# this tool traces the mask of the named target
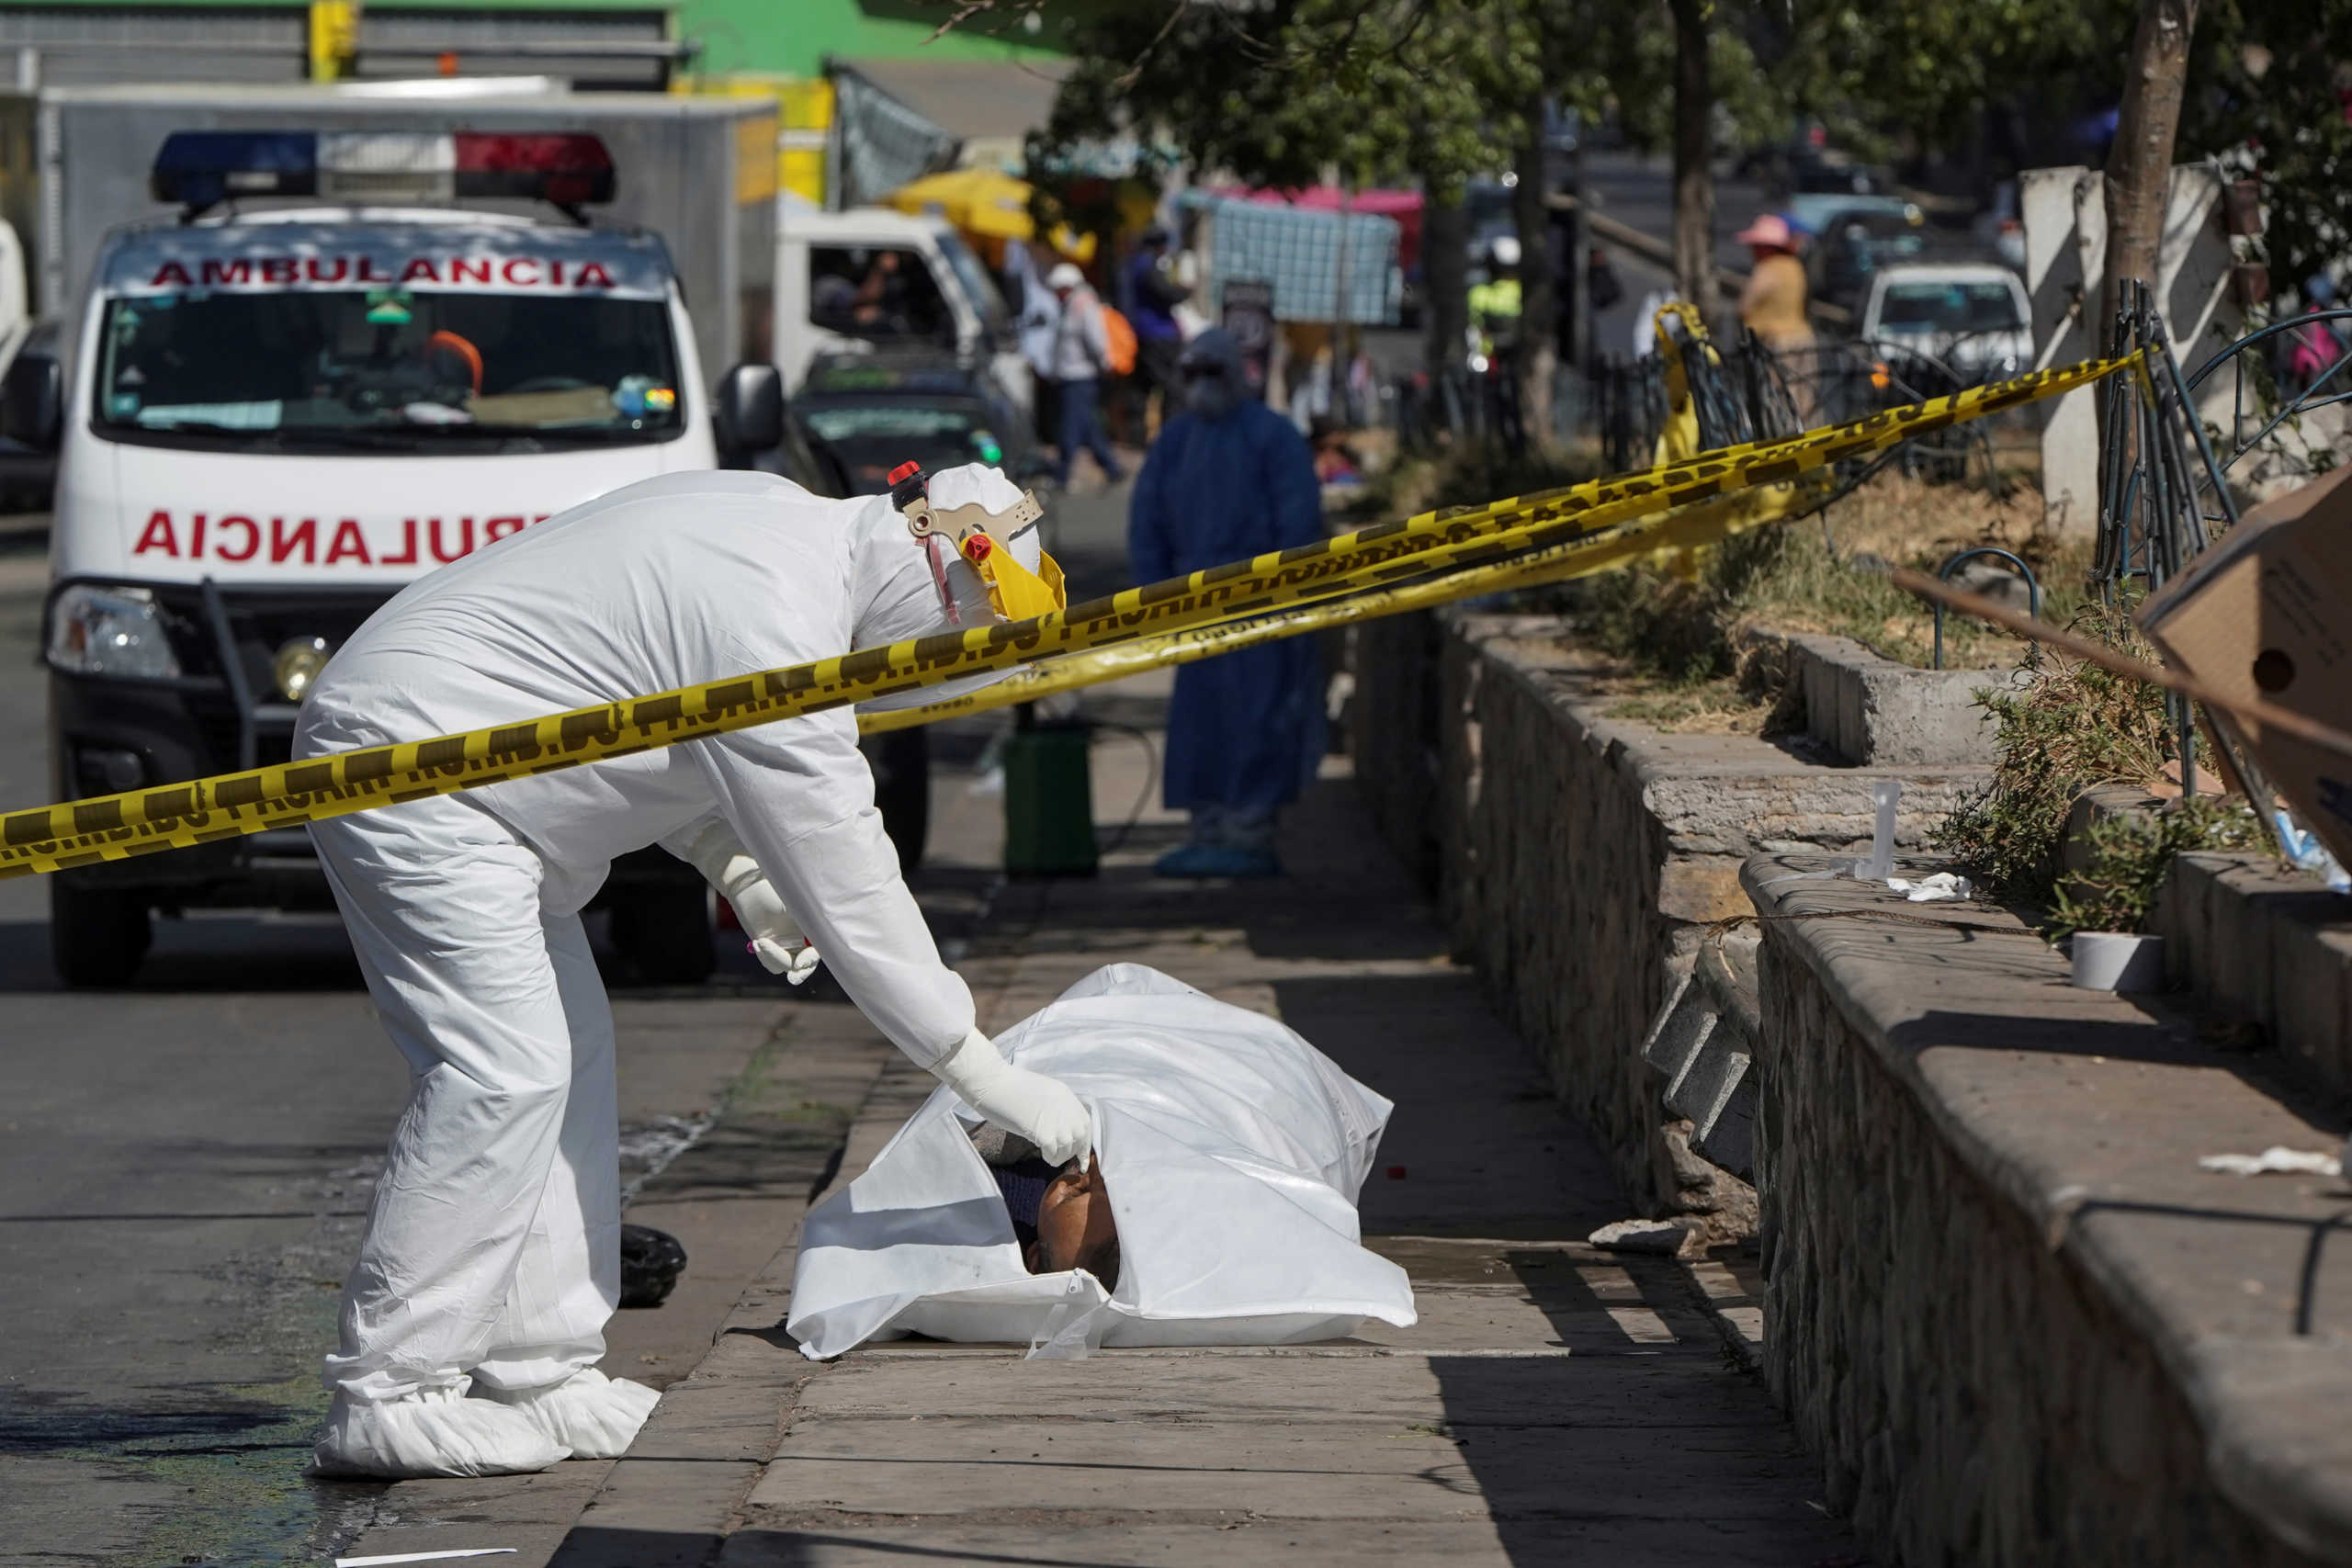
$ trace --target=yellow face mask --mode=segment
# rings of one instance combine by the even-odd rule
[[[1011,546],[1013,540],[1041,521],[1044,510],[1033,492],[1024,491],[1019,502],[1002,513],[991,513],[977,502],[944,511],[933,509],[927,496],[918,493],[899,506],[913,536],[926,547],[949,548],[969,565],[986,586],[991,611],[1001,622],[1021,621],[1067,607],[1064,577],[1056,560],[1041,547],[1038,571],[1033,573],[1019,560]],[[944,603],[952,619],[956,612],[943,572],[939,575]]]

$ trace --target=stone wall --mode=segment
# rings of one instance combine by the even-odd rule
[[[2224,1022],[2254,1024],[2260,1033],[2244,1043],[2274,1047],[2278,1063],[2305,1085],[2340,1103],[2352,1099],[2352,897],[2329,892],[2313,877],[2287,869],[2270,855],[2195,852],[2175,857],[2150,926],[2165,937],[2167,966],[2173,983],[2194,992],[2208,1010]]]
[[[1873,781],[1899,776],[1906,785],[1899,841],[1911,847],[1983,773],[1970,766],[1868,770],[1832,765],[1750,736],[1668,733],[1611,716],[1594,660],[1566,643],[1558,619],[1453,613],[1371,624],[1358,632],[1354,737],[1358,780],[1390,845],[1432,884],[1456,956],[1476,964],[1501,1013],[1543,1054],[1564,1104],[1600,1137],[1634,1206],[1645,1215],[1688,1215],[1704,1235],[1743,1235],[1754,1225],[1753,1191],[1690,1149],[1689,1123],[1664,1110],[1658,1082],[1641,1059],[1641,1043],[1707,924],[1747,911],[1736,880],[1742,861],[1761,850],[1868,849]]]
[[[2327,1138],[2178,1027],[2117,997],[2072,990],[2057,955],[2007,915],[1976,908],[1942,915],[1956,930],[1838,917],[1901,907],[1883,890],[1811,875],[1827,863],[1776,858],[1753,863],[1747,880],[1765,923],[1758,1153],[1769,1381],[1805,1441],[1825,1461],[1827,1500],[1887,1562],[2085,1568],[2290,1568],[2352,1559],[2352,1442],[2343,1436],[2352,1303],[2323,1294],[2311,1335],[2294,1325],[2299,1268],[2314,1227],[2338,1206],[2326,1181],[2256,1184],[2199,1171],[2197,1154]]]
[[[1749,649],[1778,662],[1806,734],[1833,755],[1849,763],[1884,765],[1978,761],[1988,756],[1994,728],[1975,699],[1978,690],[2000,685],[2009,672],[1986,669],[1926,670],[1885,659],[1857,641],[1838,637],[1785,633],[1759,626],[1746,634]]]

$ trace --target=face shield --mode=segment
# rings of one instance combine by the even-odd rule
[[[878,498],[864,521],[857,575],[870,585],[854,628],[853,647],[865,649],[932,635],[1022,620],[1066,606],[1061,570],[1041,546],[1042,506],[992,466],[972,464],[941,471],[923,482],[919,473],[900,482],[890,499]],[[1011,671],[1000,671],[949,682],[859,705],[862,712],[920,706],[986,687]]]

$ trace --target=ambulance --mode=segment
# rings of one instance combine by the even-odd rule
[[[612,198],[616,172],[601,139],[578,132],[201,131],[173,133],[154,156],[150,189],[178,215],[113,230],[98,251],[80,318],[20,351],[0,392],[0,433],[59,457],[43,640],[54,785],[61,799],[121,791],[285,761],[303,695],[342,641],[406,582],[598,494],[661,473],[727,466],[765,466],[829,490],[816,459],[786,431],[778,373],[768,364],[736,365],[708,391],[684,298],[661,236],[588,222],[587,209]],[[295,828],[51,876],[55,967],[70,985],[117,985],[136,974],[159,910],[332,908],[305,829]],[[707,895],[691,871],[657,851],[616,865],[612,938],[646,979],[690,982],[712,967]],[[545,216],[460,209],[471,197],[544,203]]]

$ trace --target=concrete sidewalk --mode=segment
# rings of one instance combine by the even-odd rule
[[[590,1568],[796,1568],[920,1561],[998,1563],[1329,1562],[1848,1564],[1864,1561],[1820,1505],[1815,1470],[1722,1336],[1726,1317],[1752,1322],[1737,1281],[1719,1267],[1604,1255],[1576,1240],[1623,1211],[1600,1155],[1557,1111],[1532,1058],[1486,1009],[1474,976],[1448,963],[1427,911],[1360,818],[1345,777],[1332,776],[1293,816],[1283,848],[1292,874],[1275,884],[1187,886],[1152,880],[1148,866],[1178,827],[1148,803],[1098,881],[1008,885],[997,891],[962,960],[989,1029],[1002,1029],[1104,962],[1142,962],[1291,1024],[1398,1106],[1362,1206],[1367,1239],[1414,1278],[1421,1322],[1327,1345],[1261,1349],[1104,1352],[1080,1362],[1026,1362],[1017,1349],[895,1341],[820,1367],[801,1358],[782,1328],[794,1255],[787,1244],[741,1296],[700,1367],[673,1387],[628,1458],[508,1483],[429,1483],[435,1502],[463,1487],[476,1507],[413,1529],[379,1528],[355,1551],[517,1545],[514,1561]],[[929,1089],[931,1082],[844,1018],[832,1034],[779,1057],[779,1082],[806,1080],[820,1100],[864,1093],[834,1182],[856,1173]],[[995,800],[943,774],[934,841],[947,880],[992,863]],[[1096,802],[1107,840],[1149,779],[1144,747],[1106,734],[1096,748]],[[748,1158],[740,1179],[768,1198],[779,1241],[805,1207],[782,1174]],[[1153,728],[1164,685],[1142,682],[1091,700],[1090,711]],[[536,1517],[500,1519],[537,1498]]]

